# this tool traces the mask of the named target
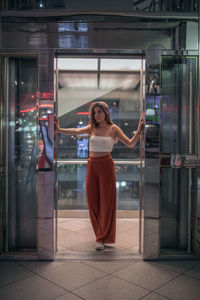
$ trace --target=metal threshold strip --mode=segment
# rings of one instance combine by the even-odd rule
[[[58,160],[53,162],[55,163],[53,164],[60,165],[58,164],[65,165],[79,164],[83,164],[83,165],[87,164],[88,160]],[[140,160],[114,160],[114,164],[117,165],[141,165],[141,162]],[[144,164],[144,162],[142,162],[143,166]]]
[[[74,251],[70,252],[66,251],[58,251],[55,258],[56,261],[63,260],[83,260],[90,261],[88,260],[97,261],[112,261],[131,260],[141,261],[142,259],[142,255],[137,251],[124,253],[116,252],[116,250],[112,250],[114,251],[89,251],[85,252],[81,251]]]

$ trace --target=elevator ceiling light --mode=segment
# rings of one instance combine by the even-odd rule
[[[89,59],[75,58],[59,58],[58,61],[58,69],[61,70],[93,70],[97,71],[98,69],[98,59],[88,58]]]
[[[141,69],[141,59],[101,59],[101,70],[105,71],[108,70],[121,70],[125,71],[136,70],[140,71]]]

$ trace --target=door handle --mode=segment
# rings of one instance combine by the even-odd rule
[[[170,167],[174,168],[189,167],[199,167],[200,165],[200,157],[196,156],[186,155],[185,156],[181,155],[173,155],[169,156],[166,156],[162,157],[161,155],[160,166],[163,167]]]

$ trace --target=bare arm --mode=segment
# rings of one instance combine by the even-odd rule
[[[90,131],[90,125],[88,125],[88,126],[80,128],[61,128],[57,131],[60,133],[62,133],[68,135],[73,135],[88,134]]]
[[[143,117],[141,117],[139,123],[138,128],[134,136],[130,139],[129,139],[119,127],[115,125],[115,134],[116,138],[117,138],[128,147],[133,148],[135,146],[139,139],[140,135],[144,129],[144,122]]]
[[[72,135],[89,134],[91,131],[91,127],[90,125],[80,128],[60,128],[59,122],[57,117],[56,115],[54,119],[55,129],[55,133],[62,133],[66,135]]]

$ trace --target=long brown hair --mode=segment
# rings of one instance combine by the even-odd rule
[[[102,101],[98,101],[100,102],[95,102],[90,105],[89,112],[91,113],[90,118],[90,123],[92,130],[95,128],[97,128],[99,125],[98,121],[97,123],[94,117],[94,110],[97,106],[98,107],[105,113],[105,120],[107,123],[108,124],[112,125],[113,123],[110,118],[110,114],[108,105],[104,102]]]

